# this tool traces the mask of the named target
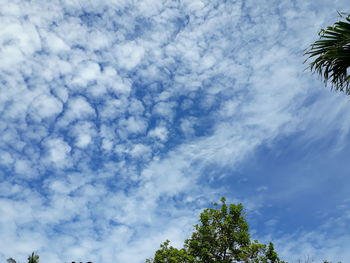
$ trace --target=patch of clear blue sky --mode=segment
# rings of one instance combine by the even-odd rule
[[[350,168],[348,164],[348,157],[350,153],[350,145],[348,137],[339,143],[339,131],[335,131],[309,143],[303,136],[304,131],[277,139],[272,143],[262,145],[249,157],[244,160],[232,173],[233,177],[225,177],[216,183],[220,185],[226,185],[227,192],[232,194],[232,197],[244,199],[250,196],[255,196],[260,198],[265,205],[258,214],[249,212],[248,216],[253,228],[263,235],[271,233],[271,228],[266,225],[267,221],[273,219],[277,220],[275,229],[280,234],[292,233],[297,230],[312,231],[319,226],[326,223],[328,219],[338,217],[346,212],[346,208],[342,209],[343,205],[349,201],[348,191],[350,186]],[[329,229],[327,234],[332,235],[336,228]]]

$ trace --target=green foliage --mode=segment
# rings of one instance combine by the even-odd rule
[[[179,262],[186,263],[194,263],[196,262],[193,256],[189,255],[185,249],[177,249],[171,246],[169,246],[170,241],[168,240],[161,245],[159,250],[157,250],[155,254],[154,259],[148,259],[147,258],[146,263],[175,263]]]
[[[337,90],[342,91],[349,95],[350,93],[350,77],[347,73],[347,71],[350,66],[350,15],[344,18],[340,15],[343,19],[343,21],[337,21],[334,25],[321,30],[319,34],[320,39],[311,45],[304,54],[309,57],[305,60],[314,59],[310,64],[310,68],[312,72],[315,72],[323,78],[325,85],[330,80],[332,86]]]
[[[225,202],[225,199],[222,199],[222,207],[217,209],[218,204],[214,204],[216,208],[205,209],[200,216],[200,223],[202,224],[195,225],[195,231],[190,239],[186,240],[185,245],[189,253],[204,263],[219,262],[231,262],[227,259],[232,258],[238,260],[242,258],[242,248],[249,246],[250,240],[248,229],[248,225],[242,213],[244,207],[240,204],[236,205],[232,204],[228,207]]]
[[[32,253],[28,258],[28,263],[39,263],[39,256],[33,252]],[[9,258],[7,259],[7,263],[17,263],[16,260],[11,257],[12,258]]]
[[[32,253],[28,258],[28,263],[39,263],[39,256],[33,252]]]
[[[169,240],[162,244],[160,249],[156,251],[154,258],[146,260],[146,263],[232,263],[236,262],[249,263],[286,263],[279,259],[272,243],[267,246],[263,244],[258,243],[258,241],[251,242],[249,232],[248,226],[245,217],[242,204],[233,204],[227,205],[226,201],[223,197],[221,200],[221,206],[214,204],[214,208],[205,209],[200,215],[200,223],[194,226],[194,231],[191,237],[185,241],[184,248],[178,249],[169,246]]]

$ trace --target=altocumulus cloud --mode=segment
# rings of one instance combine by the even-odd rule
[[[332,21],[334,14],[328,10],[344,9],[347,1],[320,1],[316,4],[311,1],[234,1],[185,0],[181,1],[154,0],[134,1],[112,0],[3,1],[0,5],[0,222],[0,261],[12,256],[24,260],[29,251],[38,250],[44,261],[53,263],[73,260],[101,262],[143,262],[163,240],[170,239],[178,246],[188,235],[199,211],[223,194],[244,203],[248,209],[257,213],[272,202],[270,198],[246,195],[235,196],[228,186],[219,182],[224,177],[235,178],[235,172],[261,145],[272,144],[287,136],[302,132],[301,141],[321,140],[331,134],[337,134],[341,145],[348,136],[350,108],[345,98],[323,91],[316,95],[315,90],[322,84],[303,73],[302,52],[320,27]],[[345,251],[349,243],[344,232],[349,220],[349,206],[345,201],[341,208],[346,213],[331,218],[308,232],[287,230],[271,231],[269,237],[275,240],[286,259],[293,259],[294,253],[317,255],[317,249],[323,249],[322,257],[336,255],[346,262],[350,257]],[[263,193],[269,189],[271,178],[266,177],[258,192]],[[339,221],[342,225],[328,238],[324,237]],[[265,224],[270,227],[279,223],[272,219]],[[283,198],[287,205],[290,193]]]

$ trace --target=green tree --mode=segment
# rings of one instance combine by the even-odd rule
[[[203,211],[200,216],[200,224],[195,225],[195,231],[192,235],[192,237],[185,242],[185,247],[188,249],[189,253],[204,263],[221,262],[226,262],[230,258],[237,259],[241,259],[242,255],[242,248],[248,247],[250,243],[250,239],[248,231],[248,225],[243,214],[243,206],[240,204],[236,205],[232,204],[228,207],[225,202],[225,199],[222,199],[222,207],[217,209],[218,204],[214,204],[215,208],[208,208]]]
[[[33,252],[32,253],[28,258],[28,263],[39,263],[39,256]]]
[[[8,258],[7,261],[9,263],[16,263],[16,260],[11,257],[12,258]]]
[[[170,241],[168,240],[161,245],[160,244],[161,249],[157,250],[153,259],[148,259],[147,258],[146,263],[179,263],[177,262],[186,263],[194,263],[196,262],[195,258],[188,253],[185,249],[178,249],[171,246],[169,246]]]
[[[246,222],[242,204],[237,205],[233,204],[227,205],[226,201],[223,197],[221,200],[221,206],[215,203],[213,208],[205,209],[200,215],[200,223],[194,226],[194,231],[191,237],[185,241],[184,248],[178,249],[169,246],[169,240],[162,244],[160,249],[156,251],[154,258],[146,260],[146,263],[231,263],[235,262],[252,263],[284,263],[280,261],[272,243],[267,246],[256,241],[251,243],[247,221]]]
[[[332,87],[336,90],[345,92],[348,95],[350,95],[350,77],[347,71],[350,66],[350,14],[343,18],[343,15],[339,13],[343,21],[338,21],[332,26],[330,26],[325,29],[321,29],[319,33],[320,39],[316,41],[305,51],[304,55],[309,57],[304,61],[312,60],[309,66],[312,72],[316,72],[324,81],[326,86],[330,80]]]

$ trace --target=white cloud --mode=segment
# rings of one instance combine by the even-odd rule
[[[153,110],[154,114],[158,114],[162,116],[167,119],[171,120],[173,118],[174,112],[174,107],[176,106],[174,102],[160,102],[155,105]]]
[[[34,99],[31,105],[30,113],[31,113],[37,116],[33,116],[39,118],[40,121],[44,118],[48,118],[54,116],[58,114],[62,111],[62,103],[54,97],[44,94],[40,95]]]
[[[29,24],[22,24],[14,19],[9,19],[9,17],[2,17],[0,21],[3,26],[1,27],[0,32],[0,41],[1,49],[0,53],[3,58],[1,65],[1,69],[3,70],[12,66],[14,66],[25,59],[25,56],[29,56],[33,54],[36,50],[40,50],[41,46],[41,42],[38,33],[36,29],[33,25]]]
[[[78,96],[79,97],[74,97],[69,100],[68,102],[67,109],[64,114],[62,118],[59,121],[61,126],[65,126],[72,122],[72,121],[85,119],[91,117],[93,117],[95,114],[94,110],[84,97]]]
[[[117,78],[113,78],[113,84],[111,90],[117,92],[117,94],[119,94],[126,95],[126,96],[130,93],[131,89],[131,84],[132,84],[130,80],[123,78],[125,79],[123,79],[116,77]]]
[[[89,122],[82,122],[75,124],[72,128],[72,132],[76,139],[75,145],[78,147],[83,148],[87,147],[92,141],[94,136],[96,135],[96,132],[93,123]]]
[[[71,148],[66,142],[59,138],[51,138],[53,139],[48,139],[46,140],[44,145],[47,149],[47,157],[48,161],[54,165],[59,167],[66,166],[70,163],[69,156],[69,154],[71,150]]]
[[[126,68],[124,69],[130,70],[136,67],[141,61],[143,57],[145,52],[143,47],[136,42],[132,41],[133,42],[127,42],[122,44],[115,47],[116,59],[121,68]]]
[[[146,130],[147,126],[148,126],[146,121],[145,120],[141,118],[137,118],[133,116],[130,117],[126,119],[121,119],[119,122],[119,126],[118,133],[123,137],[128,136],[128,134],[135,134],[144,133]]]
[[[49,51],[54,53],[58,54],[62,52],[69,51],[70,49],[70,47],[66,44],[64,40],[55,34],[49,32],[45,34],[45,39],[48,47],[47,47]]]
[[[73,84],[82,85],[80,86],[85,86],[90,82],[98,79],[100,74],[100,68],[98,64],[93,62],[88,61],[90,62],[85,62],[80,65],[80,68],[77,75],[72,81]]]
[[[142,157],[147,158],[147,156],[149,156],[151,151],[150,148],[142,144],[138,144],[134,145],[130,152],[130,154],[134,157]]]
[[[231,171],[259,146],[276,138],[302,131],[304,140],[320,138],[335,131],[340,131],[340,142],[346,142],[349,126],[346,98],[321,94],[316,102],[304,103],[315,91],[310,79],[302,71],[301,47],[312,40],[320,25],[333,20],[328,7],[338,8],[346,2],[322,1],[315,10],[313,2],[298,1],[264,2],[247,1],[242,5],[233,2],[201,1],[141,1],[100,0],[96,1],[13,1],[0,3],[0,54],[2,58],[0,69],[0,172],[5,181],[0,184],[0,235],[0,245],[7,254],[0,253],[0,261],[12,255],[23,262],[32,250],[38,250],[43,259],[53,263],[65,261],[142,262],[166,239],[171,239],[177,247],[190,232],[200,209],[221,195],[221,186],[212,187],[211,182],[218,182],[221,169]],[[325,244],[322,229],[317,229],[303,239],[287,236],[278,241],[278,249],[287,257],[292,257],[292,251],[315,254],[314,240],[320,248]],[[343,260],[349,258],[346,245],[348,238],[341,235],[325,245],[322,256],[338,256]],[[261,200],[244,196],[246,206],[259,209]],[[175,134],[175,140],[168,140],[179,128],[184,134]],[[254,190],[263,191],[270,183],[264,181],[264,186]],[[329,226],[337,225],[339,221],[333,220]],[[199,181],[204,175],[211,180]],[[33,182],[34,174],[39,181]]]
[[[142,115],[144,111],[144,107],[141,101],[134,99],[130,102],[128,109],[128,112],[132,115]]]
[[[14,160],[11,154],[5,151],[1,151],[0,154],[0,164],[3,165],[7,166],[12,164],[14,161]]]
[[[164,142],[165,141],[167,140],[168,136],[168,131],[166,127],[160,126],[158,127],[157,127],[149,132],[149,136],[154,137]]]
[[[313,231],[298,231],[292,234],[287,234],[275,239],[276,249],[280,253],[281,257],[285,258],[291,261],[305,260],[307,257],[317,262],[322,262],[325,260],[338,262],[344,261],[350,257],[349,248],[349,239],[348,235],[343,233],[335,236],[330,233],[336,230],[338,223],[332,223],[332,228],[331,232],[322,231],[322,230],[318,228]]]
[[[190,136],[194,135],[195,131],[195,130],[194,126],[196,122],[195,118],[191,117],[193,118],[189,118],[181,120],[181,122],[180,126],[181,130],[186,136]]]
[[[29,178],[33,178],[38,176],[39,174],[37,170],[35,169],[30,161],[31,160],[20,159],[16,159],[16,161],[14,165],[14,170],[16,174],[22,176],[20,177]]]

